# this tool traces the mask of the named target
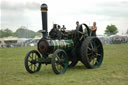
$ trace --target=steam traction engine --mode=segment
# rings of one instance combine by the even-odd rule
[[[41,67],[41,64],[51,64],[52,66],[53,71],[57,74],[62,74],[66,71],[68,67],[72,67],[76,65],[78,61],[80,61],[88,68],[96,68],[100,66],[103,60],[103,47],[101,41],[96,37],[94,37],[90,36],[91,31],[90,31],[88,26],[85,24],[81,24],[80,27],[81,28],[84,30],[82,35],[81,33],[81,35],[76,32],[75,30],[73,31],[65,32],[63,35],[63,39],[62,37],[58,39],[57,38],[51,39],[53,38],[48,37],[47,24],[47,14],[48,8],[46,4],[42,4],[41,6],[42,22],[42,36],[43,36],[41,40],[39,41],[37,46],[38,50],[32,50],[29,52],[27,54],[25,58],[25,66],[26,70],[30,73],[34,73],[39,71]]]

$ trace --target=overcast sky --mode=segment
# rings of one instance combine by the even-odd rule
[[[97,34],[104,34],[104,31],[107,25],[111,25],[112,24],[116,25],[119,30],[119,34],[125,33],[128,28],[128,0],[1,0],[0,5],[1,6],[0,11],[1,11],[0,15],[1,21],[0,20],[1,29],[9,28],[14,31],[20,27],[23,26],[25,26],[34,31],[37,31],[42,29],[41,18],[40,6],[42,3],[46,3],[48,6],[48,29],[49,31],[52,27],[52,24],[55,23],[62,25],[65,25],[67,29],[75,29],[76,25],[75,22],[78,21],[81,23],[85,23],[90,26],[92,25],[93,21],[96,21],[97,23],[98,31],[97,29]]]

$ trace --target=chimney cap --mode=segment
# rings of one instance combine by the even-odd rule
[[[45,3],[41,5],[41,10],[48,10],[48,8],[47,3],[46,5]]]

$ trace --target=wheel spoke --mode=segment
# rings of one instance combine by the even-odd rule
[[[93,59],[91,59],[90,62],[91,66],[93,63]]]
[[[32,54],[32,61],[33,59],[33,52]]]
[[[62,68],[60,64],[58,64],[57,67],[58,72],[61,72],[62,70]]]
[[[93,65],[95,62],[95,57],[93,60]]]
[[[59,66],[60,60],[60,58],[58,56],[56,62]]]
[[[59,64],[57,63],[55,63],[57,65],[55,65],[57,69],[59,66]]]
[[[60,61],[60,58],[58,54],[57,53],[57,57],[56,55],[58,61]]]
[[[32,62],[30,65],[30,69],[32,70]]]
[[[28,62],[31,62],[31,60],[28,60]]]
[[[91,53],[91,51],[89,54],[88,52],[88,56],[93,54]]]
[[[88,47],[89,50],[92,51],[92,49]]]
[[[35,55],[35,61],[37,59],[37,55]]]
[[[35,64],[34,65],[37,69],[37,65]]]
[[[100,46],[99,44],[97,47],[97,50]]]
[[[94,58],[94,64],[96,64],[97,60],[97,58]]]
[[[36,53],[32,53],[33,61],[34,59],[34,54]]]
[[[90,63],[92,64],[90,65],[94,65],[95,61],[95,59],[93,58]]]
[[[35,59],[37,62],[37,55],[35,55]]]
[[[35,52],[33,58],[34,56],[34,60],[36,60],[36,55]]]
[[[89,61],[91,62],[93,58],[92,54],[90,57],[89,55]]]
[[[62,69],[60,64],[59,67],[60,73]]]
[[[90,42],[91,48],[93,49],[94,48],[92,44],[92,42]]]
[[[97,64],[100,62],[96,61],[96,65]]]
[[[33,67],[34,65],[34,71],[36,71],[36,67],[34,63]]]
[[[98,56],[100,56],[102,55],[97,53]]]
[[[61,62],[64,63],[65,63],[65,58],[63,54],[62,56],[61,59],[62,57]]]
[[[33,64],[30,63],[30,65],[28,65],[29,67]]]
[[[29,55],[31,59],[33,58],[31,57],[33,56]]]

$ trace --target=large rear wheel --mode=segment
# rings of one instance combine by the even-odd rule
[[[101,41],[96,37],[87,37],[83,42],[81,46],[81,60],[84,65],[88,68],[94,68],[98,67],[102,64],[104,52],[103,54],[103,47]]]

